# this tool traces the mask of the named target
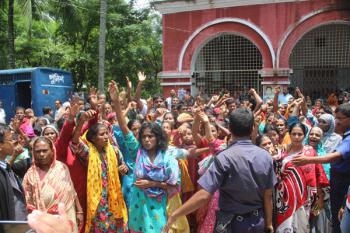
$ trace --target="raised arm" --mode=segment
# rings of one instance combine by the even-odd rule
[[[208,116],[203,112],[201,112],[200,111],[199,116],[204,125],[205,129],[205,136],[209,143],[210,142],[211,142],[215,140],[215,139],[211,131],[211,127]]]
[[[275,86],[275,89],[273,103],[273,111],[276,113],[278,113],[278,99],[280,91],[280,87],[279,86]]]
[[[98,102],[97,93],[97,89],[95,87],[91,87],[89,91],[89,102],[91,106],[91,110],[92,109],[96,111],[97,110]]]
[[[256,90],[252,88],[251,90],[250,88],[249,94],[251,94],[255,100],[256,101],[256,105],[253,111],[253,112],[257,112],[260,108],[260,107],[263,103],[263,101],[259,94],[255,91]]]
[[[302,99],[301,105],[300,105],[301,107],[302,113],[305,117],[307,115],[308,109],[305,99],[305,98],[300,89],[297,86],[296,90],[298,97]]]
[[[135,100],[137,104],[137,109],[138,107],[139,111],[142,111],[143,109],[143,102],[141,100],[141,92],[143,83],[146,79],[146,77],[143,72],[139,72],[138,75],[139,82],[138,83],[135,94]]]
[[[65,161],[66,159],[67,153],[67,149],[72,136],[73,130],[75,125],[75,121],[74,121],[76,116],[79,112],[79,98],[78,96],[74,96],[70,104],[69,113],[68,119],[64,122],[62,129],[58,138],[55,144],[57,155],[57,159],[61,161]]]
[[[201,120],[199,116],[199,113],[197,112],[195,112],[194,123],[193,121],[192,129],[193,135],[193,139],[197,147],[201,146],[202,140],[202,138],[199,131],[200,131],[200,128]]]
[[[132,93],[131,95],[132,91],[132,82],[128,79],[130,78],[126,77],[127,85],[127,100],[129,104],[132,100]]]
[[[130,132],[129,131],[125,118],[123,114],[120,102],[119,93],[118,87],[115,81],[111,81],[108,88],[111,100],[113,101],[113,106],[115,113],[116,111],[116,115],[119,125],[119,126],[125,136],[126,135]]]

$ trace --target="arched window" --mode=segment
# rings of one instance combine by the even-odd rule
[[[263,66],[262,56],[258,48],[249,40],[242,36],[230,34],[222,34],[206,43],[200,50],[195,60],[193,80],[193,94],[200,90],[204,93],[211,95],[219,92],[223,90],[228,90],[232,93],[237,92],[244,93],[248,92],[250,88],[255,88],[258,92],[260,89],[260,80],[258,72]]]
[[[319,98],[326,98],[328,93],[338,90],[350,89],[350,26],[345,24],[341,24],[331,24],[320,26],[306,33],[297,43],[293,49],[289,60],[290,66],[293,70],[293,73],[290,78],[291,84],[293,87],[299,86],[303,91],[304,95],[308,95],[314,99]]]

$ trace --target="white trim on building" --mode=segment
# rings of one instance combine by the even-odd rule
[[[169,0],[167,1],[156,1],[151,4],[155,6],[157,11],[158,11],[162,14],[169,14],[183,12],[211,9],[220,8],[234,7],[252,5],[270,4],[277,3],[294,2],[311,1],[309,0],[197,0],[193,1],[175,0]]]

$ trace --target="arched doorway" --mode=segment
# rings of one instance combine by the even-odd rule
[[[261,87],[258,71],[262,69],[263,63],[262,56],[258,48],[249,40],[242,36],[231,34],[221,34],[208,42],[200,49],[194,61],[194,72],[192,78],[192,93],[195,94],[199,91],[206,94],[211,95],[219,92],[226,89],[232,93],[247,93],[251,87],[259,91]]]
[[[339,24],[331,24],[320,26],[306,33],[297,43],[293,49],[289,61],[289,66],[293,69],[293,73],[290,78],[291,86],[296,87],[300,87],[303,91],[304,95],[308,95],[314,99],[319,98],[326,98],[325,94],[338,90],[348,90],[350,87],[350,25],[337,23]]]

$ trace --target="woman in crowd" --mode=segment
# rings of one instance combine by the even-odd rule
[[[160,126],[155,123],[144,123],[139,132],[140,145],[135,142],[133,150],[137,149],[137,156],[135,166],[134,184],[131,188],[130,195],[130,199],[133,200],[129,207],[129,230],[133,233],[152,233],[161,232],[167,220],[167,210],[166,210],[168,199],[178,192],[179,184],[179,168],[176,159],[167,152],[167,139],[165,134],[162,130]],[[119,95],[116,83],[112,81],[109,85],[110,96],[114,103],[119,123],[124,135],[129,133],[125,123],[125,119],[121,117],[120,110],[118,110]]]
[[[276,193],[277,201],[276,205],[277,209],[276,218],[276,232],[279,233],[288,232],[309,233],[309,221],[311,210],[315,206],[323,206],[323,199],[324,197],[322,188],[328,186],[328,181],[321,165],[310,164],[310,165],[299,167],[294,166],[291,162],[291,159],[298,155],[311,156],[317,156],[316,151],[311,146],[303,145],[303,141],[307,132],[306,128],[303,124],[297,123],[290,127],[289,133],[291,138],[291,144],[288,145],[286,150],[282,154],[281,180],[276,189]]]
[[[323,133],[323,137],[322,137],[321,141],[326,153],[331,153],[338,145],[341,142],[342,138],[339,134],[335,133],[335,119],[333,115],[326,113],[320,116],[318,120],[318,126],[322,129]]]
[[[79,122],[74,132],[71,146],[73,153],[77,155],[84,164],[87,170],[87,212],[86,217],[85,232],[126,232],[128,219],[126,206],[123,198],[118,169],[118,153],[109,141],[108,129],[104,124],[98,123],[90,127],[84,136],[79,140],[80,133],[84,123],[90,118],[87,111],[79,117]]]
[[[72,227],[72,232],[77,232],[78,230],[77,226],[82,227],[84,215],[72,183],[68,168],[63,163],[56,161],[55,148],[51,140],[44,137],[38,137],[33,144],[33,165],[27,172],[24,178],[23,183],[28,211],[38,210],[50,213],[51,214],[58,214],[58,204],[63,203]]]
[[[323,206],[315,206],[314,210],[312,213],[311,223],[311,227],[314,231],[316,233],[331,232],[332,228],[331,227],[331,220],[330,203],[329,186],[322,188],[324,198],[324,202],[318,202]],[[318,155],[318,156],[322,156],[326,154],[326,153],[321,142],[321,138],[323,137],[323,132],[321,128],[317,127],[313,127],[310,131],[308,138],[307,143],[315,149]],[[328,177],[329,173],[328,175],[326,171],[326,174]]]

